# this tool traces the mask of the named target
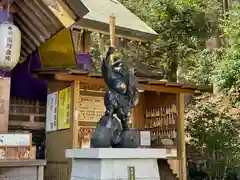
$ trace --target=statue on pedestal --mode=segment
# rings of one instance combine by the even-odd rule
[[[138,91],[137,86],[136,79],[133,73],[129,68],[121,59],[116,59],[112,65],[109,62],[110,57],[114,52],[114,48],[110,47],[105,58],[103,60],[101,69],[103,78],[108,87],[106,94],[105,92],[104,102],[106,109],[105,114],[100,120],[95,131],[93,132],[91,140],[91,147],[98,148],[137,148],[139,145],[139,137],[138,132],[134,131],[129,128],[129,122],[131,115],[131,111],[133,107],[137,104],[138,100]]]

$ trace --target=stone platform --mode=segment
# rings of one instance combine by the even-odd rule
[[[71,180],[133,180],[160,180],[158,165],[157,163],[157,159],[166,159],[167,157],[166,149],[142,149],[104,148],[86,148],[82,149],[70,149],[66,150],[66,158],[72,158],[72,165]]]

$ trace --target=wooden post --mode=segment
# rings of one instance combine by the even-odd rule
[[[115,26],[115,17],[114,15],[110,15],[109,29],[110,35],[110,46],[114,48],[115,50],[116,48],[116,41]],[[114,60],[114,59],[112,55],[111,56],[110,60],[111,62],[112,64]]]
[[[110,32],[110,37],[111,47],[117,48],[116,47],[116,41],[115,26],[115,16],[113,15],[111,15],[110,18],[109,28]]]
[[[79,143],[78,134],[79,130],[78,129],[78,112],[76,111],[77,101],[79,101],[80,97],[79,96],[80,91],[79,93],[80,86],[79,88],[80,85],[78,81],[74,81],[73,84],[73,104],[72,111],[73,109],[72,116],[73,114],[72,121],[72,137],[73,141],[72,148],[81,148]]]
[[[182,180],[187,180],[186,159],[185,141],[185,133],[184,126],[185,122],[184,117],[184,94],[179,93],[178,95],[177,93],[177,102],[178,112],[177,129],[177,150],[179,162],[179,179]]]
[[[0,79],[0,133],[7,133],[8,131],[8,127],[9,113],[9,109],[10,93],[10,89],[11,79],[8,77],[2,77],[4,78]]]
[[[132,116],[132,122],[133,128],[144,129],[145,125],[145,116],[144,116],[146,108],[146,101],[144,92],[140,92],[139,97],[139,102],[136,107],[134,107],[132,111],[133,111],[132,114],[133,118]]]
[[[101,56],[101,60],[103,58],[104,54],[104,41],[102,33],[101,35],[100,33],[98,39],[99,37],[98,41],[99,39],[99,49]]]
[[[84,53],[90,53],[91,49],[91,32],[87,31],[84,31],[83,36],[83,42],[84,46],[83,44],[83,49]]]

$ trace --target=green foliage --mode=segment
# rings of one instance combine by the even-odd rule
[[[229,103],[229,99],[223,95],[213,96],[210,94],[206,94],[195,98],[194,104],[191,104],[187,110],[186,121],[188,122],[187,126],[187,130],[188,134],[191,138],[189,143],[198,151],[201,150],[203,151],[199,154],[201,158],[206,160],[208,174],[219,179],[224,177],[227,169],[232,168],[240,164],[240,141],[239,137],[240,133],[240,129],[239,116],[233,113],[233,109]]]
[[[229,90],[239,92],[240,78],[240,68],[239,70],[240,64],[240,18],[240,4],[236,4],[223,16],[219,16],[217,21],[218,25],[222,31],[222,35],[215,38],[221,41],[223,46],[218,50],[216,46],[215,49],[205,50],[201,51],[200,49],[192,58],[187,59],[192,63],[188,63],[188,71],[184,72],[181,76],[188,82],[198,84],[205,84],[212,85],[214,82],[218,87],[219,89],[224,91],[227,95]]]
[[[231,9],[231,10],[228,11],[222,19],[220,25],[220,26],[223,30],[224,31],[224,35],[229,39],[229,43],[231,47],[239,50],[240,46],[240,33],[239,29],[240,25],[240,21],[239,16],[240,18],[240,4],[234,4]]]
[[[240,164],[240,146],[239,135],[240,131],[239,122],[239,116],[232,112],[233,108],[240,108],[240,92],[239,92],[240,78],[240,5],[234,5],[230,11],[224,16],[222,16],[222,6],[218,0],[137,0],[120,0],[122,3],[154,29],[159,35],[158,40],[150,44],[150,48],[143,49],[147,55],[148,65],[156,68],[165,67],[168,71],[167,75],[169,80],[176,81],[176,72],[179,71],[180,79],[197,85],[202,84],[213,85],[215,82],[222,91],[222,94],[215,96],[208,94],[198,97],[194,101],[187,109],[186,117],[188,134],[191,138],[190,143],[193,148],[197,151],[204,150],[199,154],[207,161],[208,173],[213,177],[219,179],[223,179],[228,169]],[[212,45],[206,47],[206,42],[211,37],[215,37],[211,39]]]
[[[221,22],[221,26],[224,31],[224,36],[228,39],[228,43],[226,47],[225,48],[225,52],[222,57],[220,62],[219,63],[216,67],[214,74],[215,74],[214,77],[215,81],[222,90],[228,91],[232,89],[236,89],[236,91],[239,91],[240,83],[240,51],[240,18],[239,20],[240,14],[240,5],[234,5],[232,9],[228,12]]]
[[[218,10],[217,1],[215,0],[209,1],[187,0],[156,0],[146,1],[122,0],[121,2],[141,18],[155,30],[160,35],[157,41],[151,44],[148,61],[151,61],[151,65],[157,68],[164,67],[168,70],[168,79],[175,82],[177,78],[176,73],[179,66],[184,66],[188,61],[189,57],[191,57],[200,50],[204,49],[205,44],[205,40],[214,34],[216,28],[215,23],[214,16]],[[214,4],[215,2],[215,6],[211,6]]]
[[[232,51],[228,50],[225,55],[224,55],[222,60],[217,66],[215,70],[215,74],[214,77],[216,80],[216,82],[221,89],[225,90],[229,90],[233,88],[238,88],[240,84],[240,51]]]
[[[187,108],[186,119],[188,123],[187,127],[187,131],[191,137],[190,145],[196,150],[203,149],[201,154],[202,158],[206,159],[207,165],[207,171],[212,177],[223,180],[228,170],[240,164],[240,143],[239,139],[240,131],[239,114],[237,115],[234,110],[236,108],[240,108],[240,93],[239,89],[240,85],[240,48],[239,44],[240,34],[240,23],[239,19],[240,15],[240,5],[234,5],[225,16],[218,20],[218,25],[222,30],[222,38],[225,44],[220,49],[216,49],[209,51],[201,51],[196,55],[195,60],[189,67],[191,67],[184,77],[190,82],[211,84],[215,83],[218,87],[220,91],[219,94],[215,95],[206,94],[195,99],[194,104],[192,104]]]
[[[198,52],[189,57],[189,62],[191,62],[191,64],[188,64],[188,66],[187,71],[181,74],[180,73],[180,77],[190,84],[201,85],[211,85],[212,83],[212,79],[213,73],[215,69],[216,63],[216,61],[218,61],[219,54],[221,50],[220,50],[217,52],[213,53],[210,51],[206,49],[203,50]]]

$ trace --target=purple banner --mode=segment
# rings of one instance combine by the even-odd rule
[[[20,64],[19,64],[12,70],[11,75],[11,96],[18,96],[23,97],[27,99],[38,100],[46,100],[47,94],[47,88],[48,90],[47,82],[38,78],[32,77],[32,73],[31,75],[32,70],[37,70],[42,68],[41,62],[37,52],[34,52],[26,61]]]
[[[92,70],[92,64],[93,64],[91,56],[88,54],[76,54],[76,59],[77,65],[82,65],[84,69],[85,70],[91,72]]]
[[[4,11],[0,10],[0,23],[2,23],[8,20],[11,21],[12,21],[13,14],[11,13],[9,13],[9,18],[8,15],[7,11]]]

